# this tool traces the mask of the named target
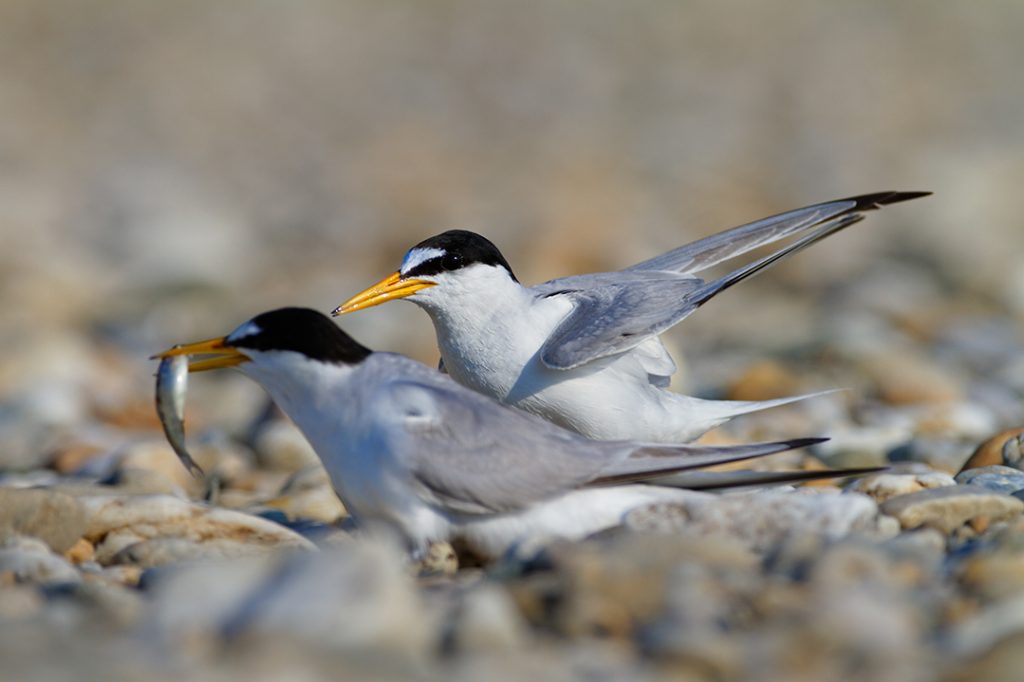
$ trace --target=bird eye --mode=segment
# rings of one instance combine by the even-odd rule
[[[462,266],[463,260],[461,255],[457,253],[453,253],[449,252],[444,255],[442,261],[442,265],[445,270],[454,270],[459,268]]]

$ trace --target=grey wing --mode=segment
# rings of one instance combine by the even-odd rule
[[[552,369],[570,369],[594,360],[634,348],[650,337],[661,333],[677,323],[716,295],[778,262],[862,220],[863,214],[850,213],[834,220],[827,221],[823,226],[767,255],[709,283],[687,275],[661,271],[636,271],[628,270],[591,277],[596,284],[588,288],[562,293],[574,298],[574,308],[548,338],[541,350],[541,360]],[[565,280],[583,280],[585,276]]]
[[[366,411],[377,416],[377,438],[405,465],[419,490],[429,501],[452,511],[467,513],[508,512],[576,487],[594,478],[603,468],[627,455],[628,447],[586,440],[536,417],[502,406],[441,376],[391,381],[376,392],[376,404]]]
[[[377,440],[407,467],[410,477],[425,500],[451,511],[471,514],[511,512],[583,485],[615,485],[718,464],[755,458],[819,443],[828,439],[812,438],[731,446],[668,445],[587,440],[531,415],[502,406],[439,375],[391,381],[376,392],[375,402],[366,412],[377,415]]]
[[[541,287],[562,283],[562,292],[554,295],[568,296],[573,302],[573,309],[554,330],[540,350],[542,363],[554,369],[570,369],[595,359],[612,355],[645,344],[640,363],[654,377],[670,377],[674,366],[663,347],[649,345],[653,338],[684,318],[700,305],[691,298],[704,288],[704,280],[671,273],[633,273],[624,271],[556,280]],[[573,283],[580,288],[566,288]]]
[[[683,488],[693,490],[732,490],[791,484],[812,481],[843,478],[858,477],[886,471],[887,467],[812,470],[778,471],[737,470],[731,471],[687,471],[649,479],[647,482],[661,486]]]
[[[801,232],[824,225],[848,215],[876,209],[886,205],[926,196],[930,192],[906,192],[886,191],[821,203],[786,212],[727,230],[696,241],[629,267],[626,271],[671,271],[690,274],[696,273],[756,248],[787,238]]]

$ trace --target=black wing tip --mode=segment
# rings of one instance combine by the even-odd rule
[[[808,437],[804,438],[791,439],[782,441],[778,444],[787,446],[787,449],[796,449],[808,447],[826,442],[831,439],[828,437]]]
[[[853,211],[862,211],[877,210],[884,206],[929,196],[934,193],[930,191],[883,191],[867,194],[854,196],[839,200],[854,202],[856,205],[849,210]]]

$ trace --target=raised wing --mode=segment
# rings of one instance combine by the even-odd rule
[[[562,294],[573,297],[574,308],[551,334],[541,349],[541,362],[554,369],[571,369],[596,359],[629,350],[675,325],[714,296],[775,263],[863,219],[861,214],[853,213],[828,222],[817,230],[764,257],[709,283],[698,278],[662,271],[624,271],[556,280],[534,288],[541,291],[558,283],[576,283],[579,288],[560,290],[555,286],[548,295]]]
[[[595,359],[628,350],[661,333],[697,308],[689,299],[705,285],[704,280],[670,273],[641,273],[619,272],[569,278],[554,281],[578,288],[565,288],[551,295],[567,296],[573,301],[573,309],[552,333],[540,349],[542,363],[554,369],[570,369]]]
[[[629,267],[626,271],[669,271],[687,274],[693,274],[762,246],[779,241],[849,215],[877,209],[883,206],[930,195],[930,192],[907,192],[885,191],[821,203],[789,211],[743,225],[709,236]]]

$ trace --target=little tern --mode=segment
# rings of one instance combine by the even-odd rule
[[[863,219],[863,212],[930,194],[926,192],[888,192],[863,195],[804,207],[718,233],[619,271],[563,277],[527,288],[521,285],[500,250],[482,235],[462,230],[448,231],[422,241],[408,251],[398,271],[335,308],[335,316],[404,297],[424,309],[434,323],[443,369],[461,384],[593,439],[688,442],[735,416],[808,398],[822,393],[759,401],[702,400],[666,390],[677,367],[658,336],[721,292],[773,264]],[[710,282],[694,274],[765,245],[803,235],[776,251]]]
[[[172,348],[154,357],[208,356],[188,363],[190,372],[234,366],[259,383],[302,432],[322,461],[337,494],[358,524],[383,522],[400,531],[414,554],[422,553],[431,541],[460,538],[482,557],[495,557],[517,541],[533,537],[579,538],[618,524],[629,510],[650,504],[682,499],[692,491],[637,483],[668,474],[758,457],[823,442],[824,437],[732,446],[669,445],[630,441],[592,441],[525,412],[512,409],[460,385],[437,371],[401,355],[372,352],[355,341],[323,314],[304,308],[283,308],[258,315],[226,336]],[[741,486],[859,473],[851,470],[839,472],[734,472],[717,472],[708,480],[695,479],[691,488],[727,488],[730,473]]]

